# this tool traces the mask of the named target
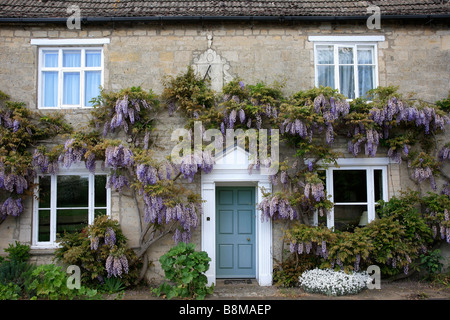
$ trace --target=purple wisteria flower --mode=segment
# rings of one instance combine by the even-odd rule
[[[105,244],[111,247],[111,248],[115,245],[116,241],[116,236],[114,231],[112,228],[108,227],[106,230],[104,238],[105,240]]]
[[[258,209],[262,211],[261,219],[262,221],[272,219],[287,219],[294,220],[298,214],[295,208],[291,206],[287,199],[281,198],[275,195],[271,197],[265,197],[258,205]]]

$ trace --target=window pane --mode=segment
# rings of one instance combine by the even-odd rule
[[[99,71],[86,71],[85,74],[85,106],[93,106],[90,102],[93,98],[99,96],[100,92],[101,78],[101,72]]]
[[[334,203],[342,203],[346,202],[351,203],[363,202],[367,202],[367,191],[366,170],[333,170]]]
[[[334,64],[334,47],[332,46],[320,46],[322,47],[317,47],[317,63],[320,64]]]
[[[58,72],[49,72],[45,71],[47,72],[43,72],[43,87],[42,91],[43,97],[43,107],[57,107],[58,84]]]
[[[68,207],[88,207],[88,198],[89,180],[88,176],[62,175],[57,177],[57,208]]]
[[[100,216],[103,216],[107,214],[107,210],[105,209],[95,209],[94,212],[94,219]]]
[[[353,64],[353,48],[339,48],[339,64]]]
[[[350,99],[354,99],[355,97],[355,90],[354,71],[354,67],[352,66],[341,66],[339,67],[340,89],[340,93]]]
[[[321,65],[317,66],[318,70],[318,86],[330,87],[334,89],[335,85],[334,66],[319,66]]]
[[[39,178],[39,208],[50,208],[51,182],[51,177],[49,176],[42,176],[40,177]]]
[[[39,210],[38,213],[38,240],[39,242],[44,241],[50,241],[50,210]]]
[[[65,232],[69,233],[78,232],[82,229],[88,225],[88,209],[61,209],[57,211],[57,230],[56,232],[62,236]]]
[[[86,61],[86,67],[100,67],[101,65],[101,51],[97,50],[88,50],[90,51],[86,51],[86,57],[85,55]]]
[[[80,103],[80,73],[78,72],[66,72],[65,74],[64,72],[63,93],[63,104],[72,105],[79,105]]]
[[[374,170],[374,185],[375,191],[374,189],[375,198],[375,202],[376,202],[383,199],[383,195],[382,170]]]
[[[64,50],[63,53],[63,67],[81,67],[81,51],[79,50]]]
[[[58,67],[58,51],[44,51],[44,66],[49,68],[52,67]]]
[[[95,178],[95,207],[106,207],[107,205],[107,194],[106,185],[107,179],[106,175],[96,175]]]
[[[372,64],[374,63],[373,52],[373,48],[363,48],[359,47],[357,52],[358,60],[358,64]]]
[[[369,90],[374,89],[374,66],[358,66],[359,88],[359,95],[360,97],[364,97]]]
[[[367,224],[367,205],[334,205],[334,224],[335,230],[346,231],[352,232],[357,226],[362,226]]]

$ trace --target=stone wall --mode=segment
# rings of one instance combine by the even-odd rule
[[[330,22],[288,23],[265,24],[261,23],[211,23],[197,24],[122,23],[82,26],[81,30],[69,30],[63,25],[0,25],[0,89],[16,100],[22,101],[35,111],[37,107],[37,67],[38,47],[30,44],[30,39],[109,38],[111,43],[104,46],[105,68],[105,90],[118,90],[126,87],[139,86],[146,90],[153,89],[156,94],[162,93],[164,77],[181,74],[193,60],[210,47],[226,60],[230,66],[229,72],[232,76],[241,78],[248,83],[263,81],[270,84],[276,81],[284,84],[284,93],[289,94],[314,87],[314,60],[313,43],[308,41],[308,35],[385,35],[386,41],[378,45],[379,82],[381,86],[398,85],[401,92],[416,92],[418,97],[430,102],[448,97],[450,86],[450,28],[437,22],[383,22],[381,30],[368,30],[363,22],[334,23]],[[112,217],[119,220],[133,248],[138,244],[138,216],[131,195],[112,193]],[[0,252],[15,240],[31,243],[32,202],[26,204],[27,211],[19,218],[8,218],[0,227]],[[158,138],[153,147],[161,157],[167,155],[175,144],[169,140],[173,129],[184,126],[183,119],[163,113],[158,120],[155,133]],[[391,165],[389,175],[389,191],[391,196],[398,194],[398,190],[412,185],[405,166]],[[150,253],[149,259],[155,263],[150,269],[148,279],[161,277],[162,273],[156,260],[174,244],[167,236]],[[86,124],[90,110],[64,110],[68,120],[74,125]],[[281,229],[279,224],[274,225],[274,256],[279,258]],[[36,255],[35,260],[47,262],[51,256],[51,251]],[[200,247],[200,228],[192,239]],[[199,191],[198,178],[197,183],[189,186]],[[208,43],[208,36],[212,36],[212,43]]]

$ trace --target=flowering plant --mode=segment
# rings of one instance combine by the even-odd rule
[[[33,112],[23,103],[9,100],[9,96],[0,91],[0,224],[8,216],[19,216],[23,211],[23,200],[32,194],[35,174],[33,159],[29,149],[42,139],[47,139],[70,131],[71,127],[64,121],[62,115],[58,113],[50,115],[43,115]]]
[[[358,272],[346,273],[343,271],[335,271],[331,269],[324,269],[324,270],[316,268],[316,269],[305,271],[299,278],[299,282],[304,291],[311,293],[318,293],[333,296],[339,296],[357,294],[366,288],[368,282],[372,281],[372,278],[365,272]]]
[[[100,216],[95,219],[94,224],[82,230],[82,232],[73,234],[66,233],[61,239],[60,246],[55,252],[55,256],[57,260],[68,264],[80,266],[81,270],[82,281],[87,284],[92,284],[96,285],[104,283],[105,279],[110,278],[120,278],[126,286],[132,285],[138,278],[138,272],[141,265],[133,250],[128,248],[127,241],[120,228],[118,221],[110,219],[106,216]]]

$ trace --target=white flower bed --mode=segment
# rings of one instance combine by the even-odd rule
[[[317,293],[334,296],[339,296],[343,295],[356,294],[358,293],[367,287],[367,283],[372,281],[372,278],[365,272],[356,272],[348,274],[343,271],[335,271],[331,269],[327,269],[323,270],[317,268],[312,270],[306,271],[298,278],[301,286],[306,292],[313,293]]]

